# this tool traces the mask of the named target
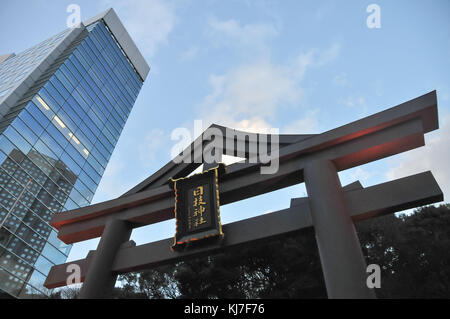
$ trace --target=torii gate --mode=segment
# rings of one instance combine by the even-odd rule
[[[260,163],[250,163],[248,159],[254,155],[249,144],[246,140],[246,161],[228,165],[219,186],[221,206],[227,204],[300,183],[305,181],[308,198],[293,198],[289,208],[222,226],[225,239],[212,244],[182,251],[171,251],[172,238],[136,246],[134,242],[129,240],[132,229],[174,218],[174,194],[168,183],[169,178],[186,177],[202,163],[168,163],[158,171],[119,198],[66,212],[55,214],[50,222],[59,232],[58,237],[65,243],[70,244],[102,236],[96,251],[90,251],[87,258],[52,267],[44,285],[48,288],[65,287],[69,265],[76,264],[81,267],[81,279],[84,283],[79,298],[107,298],[115,285],[118,274],[144,270],[159,265],[171,263],[202,254],[211,254],[229,247],[275,238],[309,227],[314,227],[327,291],[329,298],[375,298],[375,293],[366,286],[366,265],[353,222],[441,201],[444,196],[430,171],[365,188],[358,181],[342,188],[337,172],[416,148],[424,145],[424,134],[438,128],[438,118],[436,92],[432,92],[386,110],[321,134],[313,135],[279,135],[279,171],[273,174],[264,175],[259,173]],[[234,156],[237,150],[224,147],[223,154]],[[213,125],[215,129],[225,131],[224,127]]]

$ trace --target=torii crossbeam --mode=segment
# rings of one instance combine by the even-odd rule
[[[308,194],[307,198],[293,199],[288,209],[229,224],[224,226],[225,239],[219,243],[182,252],[172,252],[170,248],[173,238],[138,246],[129,240],[132,229],[174,218],[174,195],[167,183],[170,178],[185,177],[202,164],[197,162],[177,164],[170,162],[160,170],[119,198],[101,203],[54,215],[50,224],[59,231],[58,237],[66,243],[74,243],[101,236],[99,246],[84,259],[52,267],[45,283],[46,288],[65,286],[68,275],[67,268],[72,263],[81,267],[82,298],[101,298],[107,296],[114,286],[118,274],[140,270],[198,255],[216,252],[225,248],[280,236],[309,227],[314,227],[329,298],[373,298],[375,293],[366,287],[365,263],[354,227],[356,221],[444,200],[443,195],[432,174],[427,172],[366,188],[356,182],[342,189],[337,172],[419,147],[424,145],[424,134],[438,128],[437,99],[434,91],[394,107],[324,133],[315,135],[279,135],[279,170],[273,174],[260,174],[261,163],[251,163],[248,159],[257,155],[247,140],[245,149],[246,161],[229,165],[219,185],[221,205],[234,202],[300,183],[305,182]],[[223,154],[236,155],[237,149],[226,146],[222,149]],[[203,148],[204,144],[195,142],[191,145]],[[213,125],[213,128],[225,131],[224,127]]]

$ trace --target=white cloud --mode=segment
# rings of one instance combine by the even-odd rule
[[[300,118],[295,120],[287,125],[283,128],[282,133],[287,134],[315,134],[319,133],[319,122],[317,116],[319,111],[317,110],[311,110],[306,112],[304,116]]]
[[[376,173],[369,171],[364,168],[360,167],[356,167],[340,172],[339,173],[339,177],[342,185],[345,186],[354,182],[359,181],[364,186],[362,187],[367,187],[370,183],[369,184],[370,180]]]
[[[165,0],[104,0],[104,4],[115,9],[130,35],[141,50],[146,54],[153,56],[161,45],[167,43],[168,36],[173,29],[176,22],[175,10],[173,1]]]
[[[262,132],[266,132],[271,127],[270,122],[275,119],[275,115],[285,108],[303,106],[305,93],[301,83],[308,69],[321,67],[337,58],[341,47],[337,43],[324,50],[312,49],[306,52],[300,53],[292,62],[285,64],[276,64],[267,59],[263,59],[249,64],[245,64],[233,69],[222,75],[211,75],[209,80],[212,90],[210,94],[204,98],[201,108],[201,115],[208,114],[203,119],[206,125],[214,123],[239,129]],[[293,122],[284,129],[290,129],[299,125],[310,131],[317,131],[318,126],[315,117],[316,110],[310,110],[303,119],[299,119],[297,123]]]
[[[209,116],[203,120],[209,123],[215,123],[242,129],[255,128],[255,126],[269,127],[265,119],[273,116],[277,108],[286,105],[292,105],[299,102],[302,91],[291,71],[285,67],[275,65],[267,61],[263,61],[249,65],[244,65],[232,70],[222,76],[210,75],[210,82],[213,91],[204,99],[202,110],[207,111],[201,113]]]
[[[442,121],[440,129],[435,132],[428,134],[433,134],[431,138],[426,135],[425,139],[426,141],[425,146],[408,152],[401,155],[396,159],[391,162],[391,168],[386,174],[389,179],[395,179],[412,175],[430,170],[433,174],[442,190],[446,198],[444,199],[448,202],[450,194],[450,167],[449,163],[450,159],[450,116],[446,116]]]
[[[350,96],[342,100],[341,98],[339,101],[339,103],[344,105],[350,108],[366,109],[366,102],[364,97],[360,96]]]
[[[275,26],[271,24],[248,24],[242,25],[236,20],[232,19],[225,21],[221,21],[214,17],[211,17],[208,22],[208,28],[206,34],[216,46],[232,46],[239,49],[266,50],[267,48],[267,41],[277,36],[279,32]]]
[[[293,66],[297,73],[298,77],[302,78],[307,69],[311,67],[321,67],[329,63],[338,58],[342,48],[339,43],[335,43],[325,50],[321,50],[314,48],[306,52],[301,53],[298,55],[294,66]]]
[[[234,123],[232,127],[238,130],[255,133],[265,133],[269,134],[271,131],[272,126],[263,119],[263,118],[257,116],[249,119],[244,119],[240,121]]]
[[[369,178],[373,176],[375,174],[360,167],[356,167],[356,169],[350,173],[350,178],[355,181],[358,180],[362,182],[365,182],[369,180]]]

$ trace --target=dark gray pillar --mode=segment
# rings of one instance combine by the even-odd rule
[[[88,272],[80,292],[79,299],[92,299],[109,298],[113,289],[117,279],[117,274],[112,273],[112,266],[118,250],[120,249],[121,245],[129,240],[132,230],[126,221],[115,219],[111,219],[106,224],[96,251],[90,264]]]
[[[311,213],[327,291],[329,298],[376,298],[374,291],[368,288],[366,283],[367,275],[365,262],[353,222],[348,211],[340,181],[334,163],[330,161],[318,161],[309,162],[304,169],[304,178],[308,194]]]

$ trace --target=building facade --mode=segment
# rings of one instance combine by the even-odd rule
[[[76,28],[68,29],[21,53],[0,56],[0,295],[19,298],[40,297],[51,293],[42,286],[51,266],[65,262],[71,247],[57,239],[57,232],[48,224],[54,213],[89,205],[136,99],[149,71],[147,64],[113,10],[109,10],[85,22]]]

